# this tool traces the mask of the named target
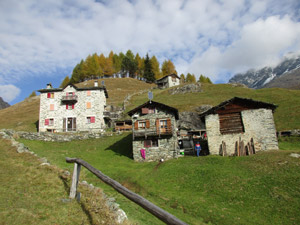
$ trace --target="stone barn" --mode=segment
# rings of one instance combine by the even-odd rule
[[[133,142],[132,140],[133,152],[133,157],[135,161],[157,161],[162,159],[166,160],[179,156],[179,151],[177,141],[177,128],[176,121],[179,119],[178,110],[172,107],[153,101],[149,101],[128,112],[128,114],[132,119]]]
[[[210,154],[216,155],[220,154],[222,142],[226,142],[226,149],[227,155],[235,155],[236,151],[236,142],[240,140],[248,144],[253,137],[255,151],[274,150],[278,150],[278,144],[275,125],[273,117],[273,113],[277,106],[267,103],[243,98],[235,97],[226,101],[225,101],[203,113],[200,115],[201,119],[205,121],[209,150]]]

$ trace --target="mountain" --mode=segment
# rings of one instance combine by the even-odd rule
[[[0,110],[6,108],[10,106],[9,104],[2,99],[2,97],[0,97]]]
[[[286,58],[280,63],[277,66],[273,67],[268,66],[258,70],[251,69],[244,73],[240,73],[233,76],[229,81],[229,83],[241,83],[251,88],[260,89],[258,88],[270,87],[295,88],[299,89],[300,81],[300,56],[292,57]]]

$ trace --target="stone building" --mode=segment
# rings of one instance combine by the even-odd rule
[[[178,120],[178,110],[169,106],[153,101],[149,101],[128,112],[132,119],[132,123],[133,139],[132,143],[133,147],[133,157],[135,161],[157,161],[162,159],[167,160],[178,156],[177,131],[176,120]]]
[[[169,74],[171,75],[167,75],[157,80],[156,79],[156,83],[158,87],[159,88],[168,88],[179,85],[180,83],[180,77],[179,77],[175,74]]]
[[[272,150],[278,150],[278,144],[275,125],[273,117],[273,113],[276,108],[276,105],[249,99],[235,97],[212,108],[200,115],[205,122],[208,141],[208,145],[210,154],[220,154],[220,147],[223,140],[226,144],[226,150],[228,155],[234,155],[236,146],[235,145],[239,138],[245,143],[248,143],[253,137],[255,151]]]
[[[74,85],[70,84],[63,88],[53,88],[51,84],[48,84],[46,89],[37,90],[40,92],[39,132],[60,132],[83,131],[98,132],[105,128],[104,116],[103,114],[106,103],[106,99],[108,96],[106,89],[104,86],[99,87],[97,81],[95,81],[94,87],[82,88],[78,88]]]

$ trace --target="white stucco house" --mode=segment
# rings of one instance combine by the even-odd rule
[[[175,74],[169,74],[171,75],[167,75],[157,80],[156,79],[156,83],[158,87],[159,88],[169,88],[175,86],[180,85],[180,77],[179,77]]]
[[[105,128],[104,116],[103,113],[106,106],[106,98],[108,98],[107,89],[103,86],[98,86],[98,81],[95,80],[94,87],[79,88],[74,85],[70,84],[63,88],[53,88],[51,84],[48,84],[46,89],[37,90],[41,93],[40,97],[39,126],[39,132],[62,132],[83,131],[98,132]]]

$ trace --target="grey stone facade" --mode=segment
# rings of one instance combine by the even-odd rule
[[[168,110],[168,108],[160,107],[159,108],[159,104],[154,104],[155,108],[155,112],[153,113],[143,114],[141,109],[135,111],[132,115],[132,120],[133,140],[132,144],[133,148],[133,157],[135,161],[143,162],[158,161],[162,159],[167,160],[172,158],[176,158],[179,154],[179,151],[177,141],[177,128],[176,121],[178,118],[178,114],[172,110]],[[169,124],[170,126],[167,133],[162,132],[159,123],[164,120],[170,120]],[[157,146],[145,147],[145,141],[154,139],[157,140]],[[138,123],[146,120],[149,121],[149,127],[141,128],[136,129]],[[141,151],[143,148],[145,151],[145,159],[141,156]],[[144,106],[147,107],[152,105],[150,104]]]
[[[226,144],[227,155],[233,155],[235,151],[235,142],[239,140],[239,138],[246,143],[250,142],[251,138],[253,138],[255,146],[255,151],[274,150],[278,150],[278,143],[276,133],[275,122],[274,124],[273,114],[271,109],[267,109],[261,108],[262,109],[245,110],[241,112],[242,121],[244,126],[244,132],[237,134],[221,134],[220,129],[219,114],[210,114],[205,116],[205,121],[208,140],[208,145],[210,154],[218,155],[223,140]]]
[[[73,85],[69,85],[62,89],[49,87],[38,91],[41,92],[40,99],[39,129],[39,132],[44,132],[48,131],[55,132],[80,131],[98,132],[103,130],[105,127],[103,112],[106,105],[106,99],[107,95],[105,87],[77,88]]]

